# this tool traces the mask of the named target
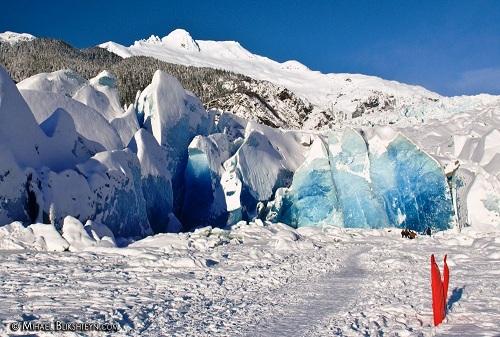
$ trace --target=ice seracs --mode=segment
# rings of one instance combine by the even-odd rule
[[[199,99],[184,89],[177,79],[159,70],[154,75],[151,83],[140,95],[136,104],[139,124],[151,133],[162,147],[166,150],[168,157],[167,169],[171,173],[174,192],[180,196],[182,192],[181,182],[188,157],[188,145],[196,135],[207,135],[213,127],[213,115],[207,113]],[[179,207],[182,199],[177,197],[174,207]]]
[[[267,219],[276,222],[280,222],[288,224],[293,227],[332,225],[342,226],[342,212],[338,200],[336,188],[333,180],[329,160],[328,151],[323,139],[315,136],[313,142],[304,162],[297,170],[294,175],[292,183],[289,189],[281,189],[276,192],[275,201],[268,203],[268,210]]]
[[[500,215],[499,152],[497,145],[500,126],[498,109],[490,105],[494,100],[482,97],[471,111],[452,114],[449,121],[437,118],[424,123],[363,127],[345,127],[323,132],[276,129],[240,118],[228,112],[206,111],[199,99],[182,87],[178,80],[160,70],[155,73],[151,82],[125,111],[119,106],[115,77],[106,71],[87,81],[71,70],[37,75],[15,86],[6,73],[0,68],[0,220],[3,225],[21,220],[26,225],[45,222],[33,239],[46,249],[83,249],[100,245],[97,238],[108,237],[103,244],[113,245],[114,237],[140,238],[155,233],[191,230],[205,226],[232,226],[240,221],[277,222],[296,227],[329,226],[368,228],[399,227],[422,231],[430,227],[436,230],[470,226],[484,230],[496,229]],[[55,232],[63,234],[61,242],[50,248],[41,240]],[[26,237],[31,236],[13,226],[9,231]]]
[[[171,180],[171,174],[168,170],[168,156],[166,150],[159,145],[154,137],[144,129],[140,129],[136,133],[133,138],[128,147],[130,150],[136,154],[140,164],[142,191],[145,201],[148,219],[154,232],[174,232],[179,230],[173,211],[173,194]]]
[[[121,151],[107,151],[98,153],[88,161],[78,165],[78,171],[85,176],[95,197],[95,213],[93,219],[108,226],[117,236],[126,237],[142,237],[152,233],[152,229],[148,220],[146,203],[142,189],[141,170],[139,159],[129,149]]]
[[[304,164],[297,169],[290,188],[277,191],[275,200],[268,204],[267,219],[286,223],[295,227],[326,225],[361,228],[380,228],[389,226],[407,228],[423,232],[427,227],[439,230],[446,229],[452,226],[454,213],[451,193],[445,173],[437,161],[419,149],[405,137],[383,129],[381,134],[392,140],[385,144],[376,134],[372,138],[375,146],[371,149],[371,143],[355,130],[347,128],[346,130],[329,134],[315,139]]]

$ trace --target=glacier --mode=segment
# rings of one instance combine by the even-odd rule
[[[340,206],[342,210],[344,223],[345,227],[380,228],[387,225],[387,219],[378,195],[373,190],[370,183],[371,182],[370,169],[371,165],[368,154],[368,146],[362,136],[357,132],[351,129],[347,129],[341,134],[331,134],[328,138],[328,143],[330,164],[333,180],[336,187]]]
[[[276,193],[277,197],[269,206],[268,214],[266,218],[268,220],[285,223],[293,227],[315,226],[319,226],[323,224],[342,224],[342,215],[336,189],[331,172],[327,149],[321,138],[316,137],[306,158],[304,164],[299,167],[295,173],[290,189],[282,189]]]
[[[243,220],[283,223],[293,227],[326,226],[365,228],[399,227],[422,231],[427,229],[442,230],[455,226],[488,226],[499,214],[500,188],[496,177],[500,155],[494,145],[500,133],[495,129],[474,125],[477,139],[442,129],[443,139],[453,139],[453,144],[434,149],[428,145],[437,135],[423,137],[407,128],[384,126],[357,128],[347,126],[325,132],[276,129],[240,118],[229,112],[207,111],[198,99],[184,89],[176,79],[160,71],[155,72],[151,84],[138,94],[135,104],[123,108],[118,105],[115,76],[105,70],[89,81],[69,70],[37,75],[14,85],[3,68],[0,72],[0,159],[0,221],[5,224],[20,220],[23,224],[48,223],[58,231],[63,231],[67,215],[95,227],[104,226],[117,238],[139,238],[155,233],[188,231],[205,226],[229,227]],[[29,138],[20,140],[16,131],[28,129]],[[80,225],[69,225],[72,231],[82,232]],[[491,125],[495,125],[496,114],[490,113]],[[484,212],[487,216],[478,215],[471,206]],[[454,157],[459,161],[452,165],[447,158]],[[467,125],[459,119],[457,125]]]
[[[439,230],[450,228],[453,222],[454,212],[450,188],[443,170],[435,159],[422,151],[405,137],[398,135],[389,143],[382,153],[369,150],[370,145],[358,131],[347,129],[341,132],[331,133],[324,140],[319,137],[315,139],[305,162],[295,173],[291,187],[280,192],[278,198],[269,204],[267,219],[277,222],[283,222],[294,227],[329,225],[354,228],[372,228],[395,227],[406,228],[422,232],[428,228]],[[324,145],[326,140],[329,148]]]
[[[222,166],[225,161],[234,153],[235,146],[229,140],[226,134],[219,133],[208,136],[197,136],[193,139],[188,148],[188,160],[185,172],[184,181],[185,194],[181,217],[182,221],[187,228],[192,228],[211,225],[222,226],[226,224],[228,216],[227,207],[225,200],[223,188],[220,181],[224,170]]]

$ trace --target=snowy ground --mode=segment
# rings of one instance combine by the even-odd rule
[[[95,248],[82,252],[0,251],[0,335],[16,335],[9,330],[9,322],[22,320],[47,321],[116,322],[119,326],[118,336],[319,336],[500,336],[500,293],[498,281],[500,277],[500,240],[496,235],[466,231],[459,234],[452,230],[429,237],[420,236],[415,240],[402,239],[398,230],[301,229],[297,231],[281,225],[261,226],[251,223],[229,231],[204,229],[190,234],[165,234],[147,238],[124,248]],[[447,319],[439,328],[432,327],[429,275],[430,253],[435,253],[439,262],[447,252],[451,272],[449,312]],[[40,335],[52,336],[53,332]]]

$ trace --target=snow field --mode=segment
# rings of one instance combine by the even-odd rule
[[[500,242],[492,235],[469,230],[461,233],[451,230],[439,233],[432,237],[418,236],[416,240],[401,239],[399,231],[386,229],[378,230],[301,228],[297,231],[285,225],[241,222],[230,231],[207,227],[187,234],[161,234],[138,241],[126,248],[89,247],[79,252],[38,252],[30,250],[1,250],[0,289],[1,299],[0,318],[5,324],[13,320],[51,320],[116,322],[121,327],[118,336],[157,335],[188,336],[357,336],[372,335],[401,336],[497,336],[500,298],[497,286]],[[438,328],[432,327],[432,313],[430,299],[430,253],[436,254],[439,263],[446,252],[451,270],[449,313],[444,323]],[[2,324],[1,333],[7,333],[6,326]]]

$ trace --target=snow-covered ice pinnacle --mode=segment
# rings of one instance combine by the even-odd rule
[[[69,244],[69,251],[79,251],[89,247],[93,247],[97,244],[95,239],[91,237],[85,229],[82,223],[78,219],[68,216],[64,218],[62,229],[62,236]]]
[[[136,154],[140,164],[142,189],[145,200],[148,219],[154,232],[167,232],[170,224],[171,214],[173,210],[173,194],[171,180],[171,175],[167,168],[168,166],[168,159],[167,154],[164,148],[160,147],[155,138],[145,129],[141,129],[137,131],[128,147]]]
[[[25,166],[37,167],[40,165],[44,155],[48,152],[47,145],[47,138],[38,125],[30,109],[18,91],[16,86],[7,73],[4,68],[0,66],[0,143],[6,146],[10,151],[20,165]]]
[[[196,135],[207,135],[213,127],[213,116],[207,113],[200,100],[185,90],[177,79],[159,70],[154,75],[151,84],[141,93],[136,104],[139,122],[154,136],[160,145],[166,149],[169,158],[168,169],[172,175],[174,194],[180,196],[182,190],[181,186],[188,155],[188,145]],[[176,207],[180,206],[182,198],[175,198]]]
[[[124,112],[120,104],[116,76],[105,70],[100,73],[89,81],[89,85],[84,86],[77,91],[73,96],[73,98],[83,103],[101,113],[101,115],[109,121],[115,118],[123,116]]]

